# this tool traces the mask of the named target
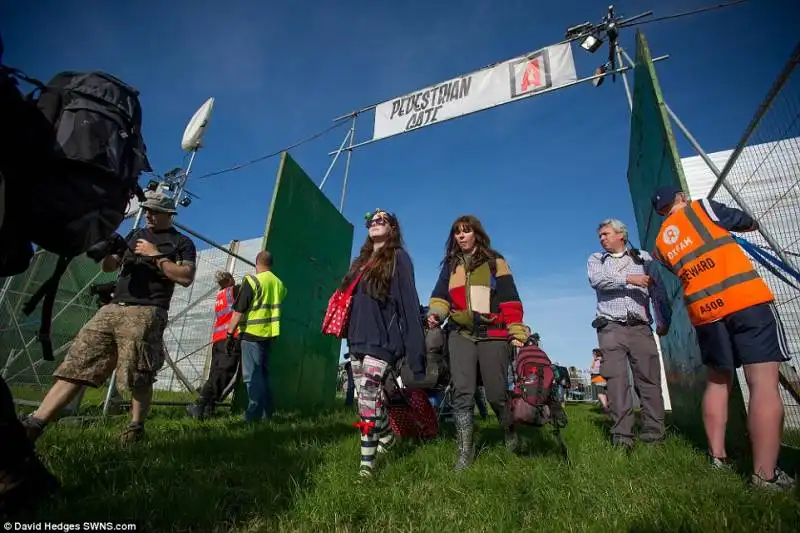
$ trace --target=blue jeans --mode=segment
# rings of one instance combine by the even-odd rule
[[[270,417],[273,412],[273,406],[268,369],[269,355],[271,340],[251,341],[242,339],[241,343],[242,355],[242,366],[243,380],[246,386],[249,401],[245,413],[245,420],[249,422]]]

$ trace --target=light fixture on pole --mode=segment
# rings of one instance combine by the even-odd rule
[[[599,87],[604,81],[606,76],[605,75],[608,71],[610,67],[610,63],[605,63],[597,68],[594,72],[594,76],[600,76],[593,80],[592,81],[592,85],[595,87]]]
[[[595,53],[603,44],[603,40],[599,34],[589,34],[584,37],[581,41],[580,46],[585,50],[591,53]]]

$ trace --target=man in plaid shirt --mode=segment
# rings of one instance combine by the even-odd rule
[[[615,219],[606,219],[599,224],[597,232],[604,251],[591,254],[587,264],[589,282],[597,296],[596,317],[592,324],[597,330],[599,346],[604,356],[599,373],[606,379],[610,413],[613,423],[611,430],[613,444],[628,450],[632,449],[634,440],[633,431],[634,420],[633,405],[628,370],[630,366],[642,406],[642,430],[638,440],[652,444],[662,441],[664,436],[664,408],[661,387],[661,370],[659,356],[651,326],[653,320],[649,306],[652,296],[656,317],[656,332],[662,336],[668,332],[671,316],[667,296],[654,268],[652,257],[645,251],[639,251],[628,246],[628,233],[625,224]]]

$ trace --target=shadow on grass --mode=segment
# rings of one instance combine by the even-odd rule
[[[40,450],[65,486],[57,498],[37,510],[36,520],[71,521],[134,521],[141,531],[227,531],[249,521],[271,519],[291,509],[296,498],[313,484],[313,474],[325,458],[327,446],[354,435],[346,414],[338,411],[308,419],[285,417],[281,420],[247,425],[239,419],[229,418],[186,426],[186,421],[159,420],[148,423],[146,441],[126,446],[118,444],[116,431],[103,428],[54,435]]]

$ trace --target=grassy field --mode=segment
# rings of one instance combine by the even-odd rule
[[[798,495],[765,494],[747,486],[743,475],[709,471],[702,452],[674,432],[660,447],[638,446],[629,457],[613,449],[607,444],[605,418],[588,405],[567,407],[571,422],[565,434],[573,464],[567,468],[557,455],[556,444],[548,430],[526,430],[522,455],[514,456],[504,450],[501,434],[492,420],[479,426],[479,457],[471,469],[458,475],[451,472],[456,450],[449,427],[442,438],[426,444],[407,442],[392,450],[374,478],[365,482],[357,481],[358,441],[354,412],[342,409],[310,418],[286,415],[256,426],[246,426],[238,419],[226,415],[200,424],[186,419],[180,408],[158,408],[148,423],[146,441],[124,448],[116,438],[127,417],[114,417],[106,425],[85,427],[53,426],[37,444],[42,457],[65,485],[61,493],[38,510],[36,520],[137,522],[139,531],[256,532],[437,531],[480,532],[552,531],[567,532],[590,531],[664,532],[673,531],[797,531],[800,514]]]

